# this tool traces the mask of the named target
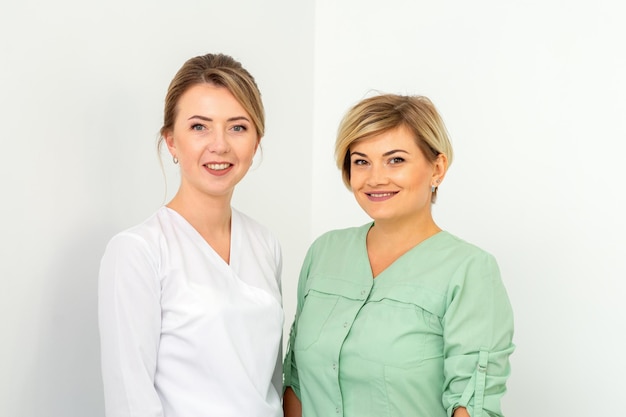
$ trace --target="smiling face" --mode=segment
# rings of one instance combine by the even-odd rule
[[[376,222],[397,222],[432,221],[431,210],[431,186],[438,186],[445,173],[446,161],[442,153],[433,164],[428,160],[417,145],[411,133],[404,125],[375,136],[358,141],[350,147],[350,185],[357,201],[364,211]]]
[[[195,194],[199,193],[207,196],[230,199],[236,185],[248,171],[259,143],[259,137],[249,115],[228,89],[208,83],[193,85],[181,96],[177,104],[177,112],[173,129],[164,135],[170,153],[179,160],[181,172],[181,191]]]

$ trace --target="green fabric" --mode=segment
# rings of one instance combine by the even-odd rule
[[[473,417],[501,416],[500,400],[506,389],[505,383],[510,373],[509,356],[513,350],[513,314],[496,261],[490,254],[445,232],[440,232],[413,248],[373,279],[367,256],[365,240],[371,223],[361,227],[330,232],[317,239],[308,251],[300,274],[296,318],[292,328],[285,363],[285,385],[293,388],[303,405],[303,417],[345,416],[350,417],[438,417],[450,416],[455,408],[465,406]]]

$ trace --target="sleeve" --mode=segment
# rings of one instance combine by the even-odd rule
[[[298,321],[303,305],[307,279],[309,274],[312,256],[312,247],[308,252],[302,266],[299,277],[297,293],[297,304],[295,318],[290,331],[287,352],[285,358],[283,367],[284,371],[284,388],[291,387],[299,399],[301,398],[300,393],[300,388],[297,365],[294,355],[293,349],[297,335],[297,327]]]
[[[146,242],[133,235],[122,234],[113,238],[109,243],[100,264],[98,295],[98,310],[101,345],[101,359],[106,413],[106,417],[162,417],[163,413],[161,403],[154,386],[154,381],[161,324],[160,293],[160,283],[157,273],[157,263]]]
[[[274,373],[272,379],[272,383],[278,393],[282,393],[283,377],[283,368],[282,364],[283,352],[283,339],[281,335]],[[282,304],[282,250],[279,242],[276,238],[274,241],[274,255],[276,267],[276,278],[279,291],[281,295],[281,306]]]
[[[447,302],[448,306],[443,319],[444,333],[444,381],[443,404],[450,417],[457,407],[466,407],[471,417],[502,417],[500,401],[506,390],[506,381],[510,374],[509,356],[513,351],[513,314],[506,291],[501,281],[500,274],[496,261],[491,255],[485,253],[468,263],[464,271],[458,273],[449,290]]]

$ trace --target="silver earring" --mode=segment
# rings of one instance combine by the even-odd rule
[[[431,193],[434,193],[436,191],[437,187],[433,185],[432,187],[431,185]]]
[[[174,164],[178,164],[179,161],[177,157],[175,156],[173,156],[173,162]]]

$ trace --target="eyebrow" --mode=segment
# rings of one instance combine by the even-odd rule
[[[214,120],[211,118],[199,115],[194,115],[190,117],[189,116],[188,120],[197,119],[203,120],[208,122],[212,122]],[[250,122],[250,121],[247,117],[243,116],[236,116],[227,119],[228,122],[243,120]]]
[[[410,153],[402,149],[395,149],[384,153],[382,156],[389,156],[395,153],[399,153],[397,152],[408,154]],[[363,157],[367,157],[367,155],[366,154],[354,151],[349,155],[357,155]]]

